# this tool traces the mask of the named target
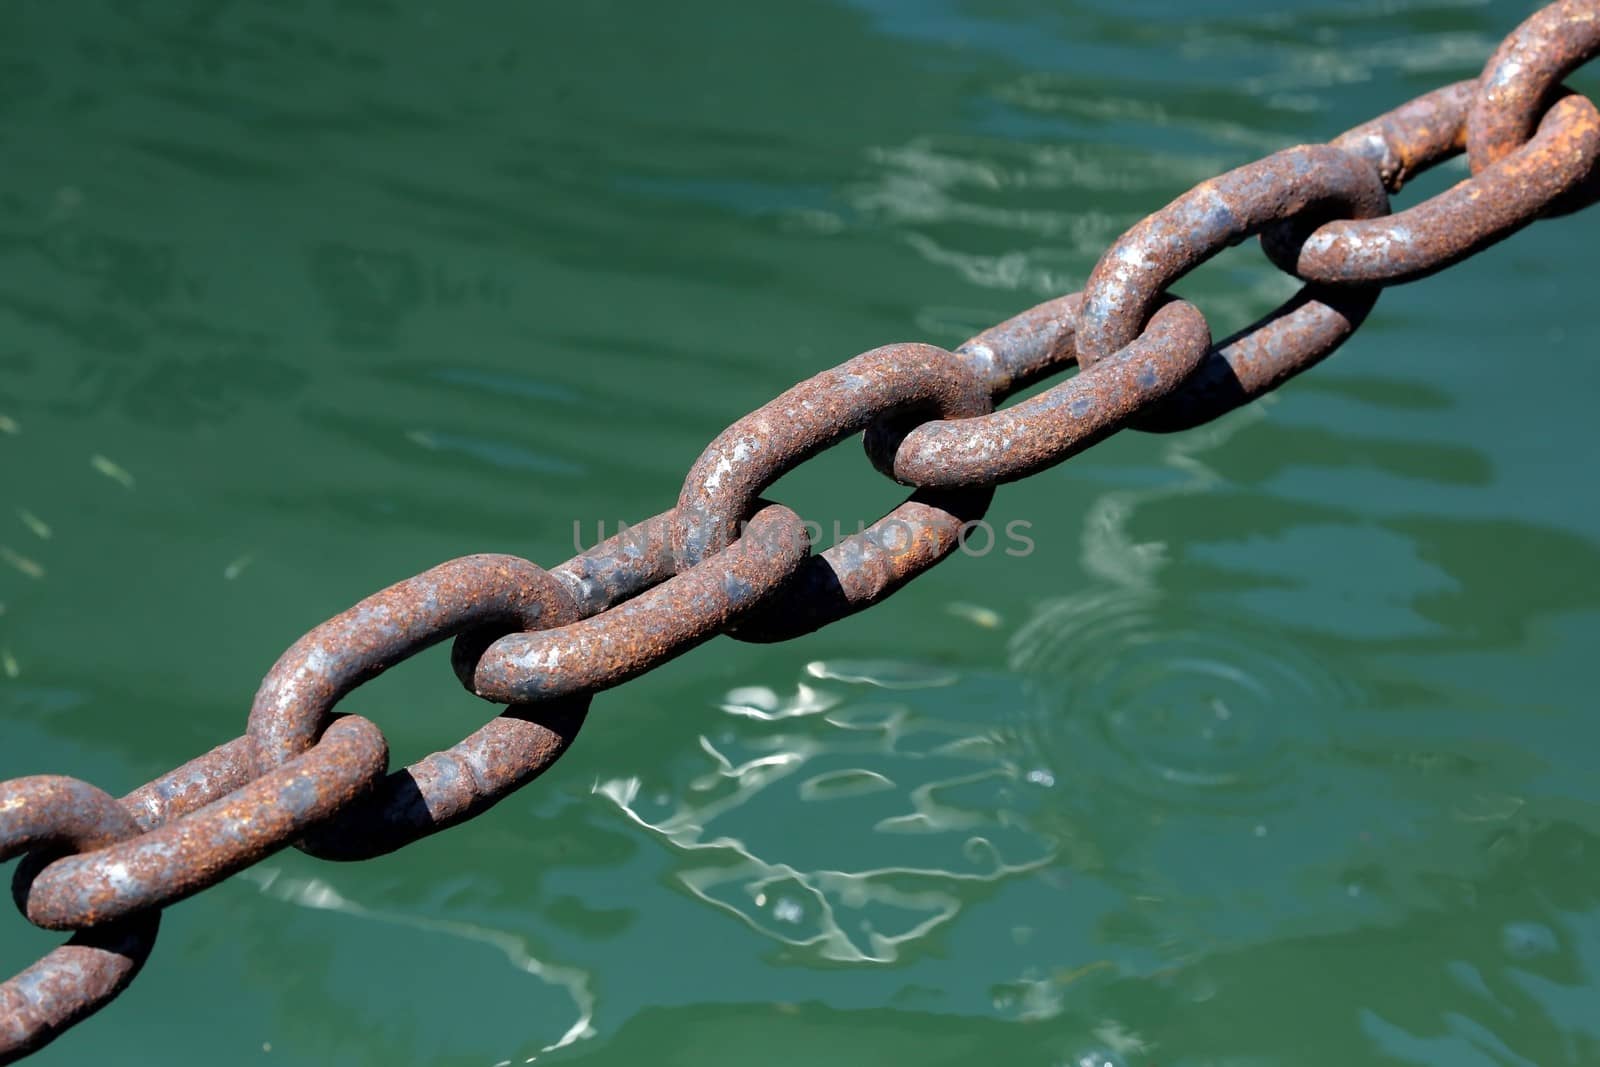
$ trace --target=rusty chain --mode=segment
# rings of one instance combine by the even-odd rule
[[[256,694],[245,734],[118,799],[79,779],[43,775],[0,782],[0,862],[21,856],[12,889],[20,910],[39,927],[74,932],[69,941],[0,986],[0,1064],[35,1051],[110,1001],[134,979],[154,945],[162,909],[291,844],[319,857],[349,861],[383,854],[481,813],[546,770],[573,741],[595,692],[623,683],[719,634],[770,642],[804,634],[876,603],[952,552],[989,505],[996,486],[1055,465],[1124,427],[1166,433],[1205,423],[1269,391],[1336,350],[1363,323],[1383,286],[1417,279],[1468,257],[1541,217],[1573,212],[1600,199],[1600,111],[1559,81],[1600,52],[1600,0],[1560,0],[1535,13],[1502,42],[1479,77],[1428,93],[1323,145],[1293,147],[1200,184],[1128,231],[1101,258],[1082,293],[1053,299],[976,336],[952,352],[919,343],[880,347],[802,382],[721,433],[690,470],[676,506],[548,571],[515,556],[481,555],[455,559],[381,591],[307,633],[278,660]],[[384,735],[365,717],[335,714],[339,701],[357,686],[448,637],[453,668],[470,691],[507,708],[463,742],[390,774]],[[800,516],[758,496],[787,471],[857,432],[874,466],[914,492],[875,524],[815,555]],[[1253,235],[1275,264],[1307,283],[1290,301],[1247,329],[1214,344],[1203,313],[1168,290],[1204,259]],[[1465,151],[1472,176],[1424,202],[1392,214],[1388,197],[1418,173]],[[1007,396],[1076,364],[1079,374],[1005,410],[993,410]]]

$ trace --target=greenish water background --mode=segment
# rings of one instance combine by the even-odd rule
[[[1262,405],[1178,438],[1124,435],[998,496],[991,520],[1031,522],[1032,555],[953,559],[871,613],[781,647],[717,642],[598,700],[579,744],[547,777],[476,822],[374,863],[329,866],[291,851],[169,912],[153,960],[129,993],[34,1062],[495,1063],[1014,1063],[1092,1066],[1600,1063],[1600,802],[1591,675],[1600,609],[1591,214],[1538,226],[1448,274],[1389,294],[1341,355]],[[67,772],[119,793],[240,732],[258,678],[301,632],[377,588],[454,555],[505,550],[551,565],[572,554],[573,524],[639,519],[668,505],[694,456],[725,425],[802,377],[889,340],[955,343],[977,328],[1081,283],[1107,242],[1196,181],[1291,143],[1322,140],[1436,85],[1471,75],[1530,4],[1395,0],[1340,4],[850,0],[802,3],[368,3],[11,3],[0,16],[0,604],[0,776]],[[383,725],[398,761],[450,744],[485,717],[435,650],[345,702]],[[774,494],[823,524],[874,518],[899,497],[848,445],[785,481]],[[1273,306],[1293,285],[1244,247],[1183,284],[1220,336]],[[13,972],[57,941],[14,917],[0,923],[0,962]]]

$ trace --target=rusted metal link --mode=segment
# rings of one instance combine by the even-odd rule
[[[993,478],[980,487],[956,491],[920,490],[858,535],[847,537],[804,562],[798,575],[729,631],[738,640],[767,643],[789,639],[815,630],[878,603],[960,547],[967,532],[985,515],[993,497]],[[981,333],[959,346],[954,353],[988,389],[991,405],[1015,391],[1075,363],[1073,332],[1078,294],[1049,300]],[[877,462],[874,449],[892,448],[905,435],[905,425],[882,419],[873,421],[865,432],[868,454]],[[976,416],[961,423],[969,426],[985,417]]]
[[[87,782],[63,776],[42,775],[0,782],[0,863],[34,850],[83,851],[96,849],[138,833],[138,828],[129,812],[115,799]]]
[[[579,616],[565,585],[528,561],[506,555],[477,555],[450,561],[381,591],[311,631],[283,655],[263,682],[250,713],[248,733],[256,742],[260,766],[273,767],[302,752],[324,728],[339,700],[369,678],[445,638],[461,635],[468,649],[482,648],[503,633],[564,624]],[[575,726],[559,714],[548,723],[512,714],[484,727],[450,750],[436,753],[384,779],[368,802],[300,843],[302,848],[328,858],[354,858],[390,850],[485,808],[539,771],[564,748]]]
[[[907,416],[957,418],[986,413],[991,408],[987,384],[964,357],[928,344],[895,344],[874,349],[795,385],[772,401],[731,425],[707,447],[691,468],[681,490],[672,546],[680,568],[692,566],[728,545],[757,495],[799,464],[880,419],[901,419]]]
[[[1480,90],[1467,116],[1465,136],[1470,168],[1475,176],[1523,146],[1534,136],[1544,109],[1553,98],[1561,80],[1600,53],[1600,0],[1561,0],[1535,13],[1507,37],[1491,57],[1478,81]],[[1558,198],[1543,214],[1550,215],[1575,211],[1600,198],[1600,175],[1591,171],[1577,189]]]
[[[0,986],[0,1063],[8,1063],[40,1048],[108,1003],[132,981],[152,951],[159,928],[159,911],[149,911],[128,921],[78,934]],[[62,852],[97,849],[138,834],[137,824],[124,806],[104,792],[79,780],[57,776],[37,776],[0,782],[0,863],[30,852],[42,860]]]
[[[1387,113],[1345,132],[1329,142],[1335,147],[1367,161],[1377,169],[1386,189],[1392,194],[1401,190],[1410,180],[1441,162],[1463,151],[1465,147],[1465,118],[1477,92],[1477,80],[1466,80],[1449,85],[1416,98]]]
[[[103,925],[180,900],[291,844],[307,830],[366,792],[387,768],[387,745],[375,724],[353,714],[336,720],[309,751],[247,783],[244,787],[160,828],[114,844],[55,860],[35,874],[26,863],[19,868],[15,890],[20,905],[31,922],[49,929],[82,929]]]
[[[0,1064],[9,1064],[46,1046],[67,1030],[104,1007],[133,981],[150,955],[159,931],[160,912],[153,911],[105,928],[80,932],[8,981],[0,985]]]
[[[798,464],[880,420],[901,430],[928,416],[961,418],[990,411],[993,384],[1043,374],[1044,361],[1021,357],[1010,361],[993,349],[966,347],[954,353],[929,345],[899,344],[872,350],[795,386],[721,433],[694,463],[680,493],[672,548],[680,567],[691,566],[726,544],[734,524],[758,494]],[[753,641],[773,641],[808,632],[880,601],[957,548],[964,524],[981,518],[992,494],[925,494],[906,501],[862,531],[848,535],[805,564],[804,575],[751,618],[729,630],[733,637]]]
[[[257,776],[255,749],[251,738],[242,735],[142,786],[122,798],[121,802],[132,814],[141,831],[153,830],[238,789]]]
[[[672,531],[677,521],[677,509],[673,508],[644,520],[550,570],[550,574],[562,582],[572,596],[581,617],[588,617],[609,609],[664,581],[676,572],[676,560],[670,549]]]
[[[809,633],[882,601],[911,580],[959,548],[971,525],[983,518],[995,493],[993,487],[964,491],[920,490],[860,534],[844,537],[820,554],[806,558],[794,579],[781,587],[728,630],[729,636],[747,642],[772,643]]]
[[[478,696],[503,703],[532,702],[592,692],[619,684],[677,656],[718,634],[789,580],[809,553],[810,543],[804,524],[789,508],[769,504],[762,507],[733,543],[708,559],[605,614],[549,630],[513,634],[500,639],[475,660],[454,659],[458,675]]]
[[[1314,225],[1333,214],[1373,219],[1388,212],[1387,193],[1378,169],[1333,146],[1298,146],[1234,170],[1195,188],[1136,225],[1102,256],[1086,286],[1078,339],[1079,357],[1087,369],[1075,382],[1096,376],[1098,360],[1130,344],[1168,287],[1217,252],[1288,219]],[[1138,408],[1097,433],[1110,432],[1128,420],[1137,429],[1169,433],[1209,421],[1259,396],[1329,355],[1356,329],[1377,299],[1376,289],[1344,294],[1309,285],[1276,311],[1210,349],[1182,387],[1145,398]],[[1406,171],[1403,163],[1390,166],[1397,177]]]
[[[1076,365],[1075,330],[1082,294],[1074,293],[1041,303],[969,339],[955,350],[989,387],[991,407],[1025,386]],[[916,461],[932,449],[920,443],[931,427],[951,424],[954,420],[935,420],[911,426],[880,418],[867,428],[863,442],[868,456],[879,470],[903,484],[922,485],[916,476],[903,477],[895,472],[895,458],[903,449],[908,473],[926,465]],[[958,422],[970,432],[992,420],[992,416],[978,415]],[[979,477],[966,484],[994,486],[1000,479]],[[919,443],[905,447],[906,437],[915,435]]]
[[[1256,399],[1330,355],[1356,331],[1374,306],[1382,289],[1372,286],[1341,288],[1306,285],[1271,314],[1213,346],[1198,369],[1171,395],[1140,412],[1130,425],[1141,431],[1159,433],[1178,432],[1202,425]]]
[[[1332,285],[1372,283],[1395,284],[1427,276],[1501,240],[1538,218],[1553,201],[1577,187],[1590,173],[1600,152],[1600,112],[1585,98],[1571,94],[1556,102],[1543,116],[1533,140],[1472,177],[1423,202],[1386,218],[1363,221],[1336,220],[1309,231],[1290,223],[1263,235],[1262,247],[1279,267],[1307,280]],[[1414,151],[1420,169],[1437,162]],[[1438,147],[1442,139],[1431,136],[1423,147]]]
[[[503,555],[475,555],[449,561],[380,591],[310,631],[281,656],[259,688],[248,719],[248,733],[257,746],[257,757],[263,767],[279,766],[307,750],[324,729],[338,701],[367,680],[424,649],[461,633],[504,625],[508,631],[560,625],[579,616],[564,586],[542,569],[520,558]]]
[[[1181,300],[1162,302],[1143,332],[1114,357],[1028,400],[983,417],[927,422],[905,433],[878,427],[867,439],[868,451],[875,465],[898,481],[927,488],[980,487],[1021,478],[1065,460],[1122,427],[1132,416],[1171,393],[1197,369],[1210,347],[1210,330],[1199,310]]]
[[[1330,217],[1371,218],[1388,213],[1388,196],[1373,167],[1330,145],[1295,146],[1202,183],[1128,230],[1100,259],[1086,284],[1077,340],[1079,360],[1086,368],[1124,348],[1140,334],[1163,293],[1192,269],[1222,250],[1287,219],[1325,220]]]
[[[962,344],[955,350],[988,386],[992,406],[1025,387],[1076,365],[1076,325],[1083,294],[1073,293],[1046,301],[981,332]],[[875,421],[867,433],[882,433],[886,428],[885,420]]]
[[[586,719],[591,697],[585,695],[533,705],[513,705],[458,744],[427,756],[378,782],[373,789],[312,828],[297,844],[306,853],[328,860],[351,861],[383,855],[480,814],[542,774],[566,751]]]
[[[1562,78],[1600,51],[1600,0],[1558,0],[1510,34],[1477,79],[1442,87],[1322,145],[1292,148],[1205,182],[1134,226],[1098,262],[1083,293],[1055,298],[977,335],[953,352],[914,343],[875,349],[803,382],[724,431],[696,461],[673,507],[547,571],[511,555],[458,558],[380,592],[306,634],[280,658],[257,691],[246,733],[117,800],[77,779],[40,777],[0,782],[0,861],[20,856],[12,892],[30,920],[76,936],[0,987],[0,1064],[27,1054],[103,1005],[132,980],[153,947],[163,907],[290,843],[329,860],[380,855],[480,813],[551,766],[571,744],[597,691],[616,685],[719,635],[769,642],[805,633],[879,601],[959,547],[1002,483],[1053,465],[1124,426],[1164,432],[1201,424],[1264,393],[1334,351],[1367,317],[1382,286],[1422,276],[1494,243],[1532,220],[1599,198],[1600,110],[1559,86]],[[452,669],[474,693],[510,706],[462,742],[384,777],[388,754],[378,726],[334,710],[361,683],[450,636]],[[806,522],[757,495],[804,460],[861,430],[873,465],[916,491],[876,523],[813,556]],[[1293,299],[1244,331],[1213,345],[1204,316],[1168,290],[1200,262],[1255,233],[1273,261],[1309,282]],[[1474,177],[1394,216],[1387,197],[1424,170],[1467,150]],[[1077,375],[997,413],[993,405],[1076,364]]]

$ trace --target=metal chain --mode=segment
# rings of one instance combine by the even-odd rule
[[[546,770],[572,744],[595,692],[620,684],[720,634],[768,642],[805,634],[878,602],[952,552],[989,505],[996,486],[1055,465],[1124,427],[1167,433],[1208,422],[1272,389],[1332,353],[1364,322],[1383,286],[1416,279],[1460,261],[1540,218],[1577,210],[1600,198],[1600,110],[1558,82],[1600,52],[1600,0],[1559,0],[1533,15],[1502,42],[1479,78],[1430,92],[1323,145],[1290,148],[1202,183],[1127,231],[1100,260],[1083,291],[1041,304],[949,351],[918,343],[880,347],[804,381],[719,434],[688,473],[675,507],[548,571],[513,556],[481,555],[453,560],[383,590],[309,632],[281,657],[258,690],[244,734],[120,799],[76,779],[42,775],[0,782],[0,862],[20,856],[13,896],[29,921],[75,936],[0,987],[0,1064],[35,1051],[110,1001],[134,979],[156,941],[160,910],[291,844],[327,860],[378,856],[481,813]],[[468,689],[507,708],[463,742],[391,774],[380,728],[336,706],[354,688],[448,637],[455,671]],[[857,432],[874,466],[915,492],[875,524],[813,556],[807,526],[792,510],[757,498],[784,473]],[[1307,283],[1290,301],[1250,327],[1214,345],[1203,314],[1168,290],[1203,260],[1253,235],[1273,262]],[[1424,202],[1392,215],[1388,198],[1415,175],[1465,150],[1473,176]],[[1075,364],[1077,375],[1003,411],[996,403]]]

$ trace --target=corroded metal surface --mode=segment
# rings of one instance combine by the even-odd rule
[[[651,517],[617,534],[551,570],[551,574],[566,585],[581,616],[586,617],[602,612],[633,597],[675,574],[675,561],[671,553],[653,550],[653,546],[667,545],[677,520],[676,508]]]
[[[234,791],[256,776],[256,759],[253,741],[247,736],[240,736],[154,780],[122,798],[122,804],[131,812],[141,831],[152,830]]]
[[[16,890],[19,904],[32,922],[49,929],[86,929],[180,900],[287,846],[311,826],[329,817],[365,792],[387,768],[387,745],[376,725],[357,715],[337,719],[309,751],[225,796],[158,829],[55,861],[30,878],[20,878]],[[23,866],[18,875],[33,873]]]
[[[1503,40],[1489,60],[1479,80],[1480,89],[1468,113],[1465,134],[1471,173],[1479,174],[1529,141],[1540,123],[1541,116],[1560,80],[1600,53],[1600,3],[1595,0],[1559,0],[1534,14]]]
[[[1333,146],[1373,164],[1389,193],[1397,192],[1412,179],[1438,163],[1461,152],[1465,146],[1465,118],[1476,93],[1477,81],[1462,81],[1430,92],[1344,133],[1330,142]]]
[[[307,833],[297,844],[303,851],[327,860],[357,860],[385,854],[482,813],[547,770],[570,744],[585,720],[591,697],[582,695],[530,705],[513,705],[455,746],[432,754],[378,781],[371,790]]]
[[[1306,286],[1271,314],[1212,347],[1199,367],[1174,394],[1141,411],[1130,425],[1146,432],[1176,432],[1204,424],[1268,392],[1331,354],[1360,326],[1376,302],[1380,289],[1374,286],[1340,287]]]
[[[63,1031],[102,1008],[133,980],[154,946],[161,912],[151,909],[125,922],[78,934],[0,986],[0,1063],[8,1063],[49,1043]],[[80,780],[57,776],[34,776],[0,783],[0,862],[25,854],[35,867],[61,852],[92,852],[136,836],[140,829],[126,808],[106,793]],[[26,865],[17,871],[21,880],[29,870]]]
[[[898,419],[908,416],[959,418],[986,413],[991,406],[986,381],[971,370],[968,359],[927,344],[898,344],[871,350],[794,386],[764,406],[734,423],[714,440],[692,466],[680,492],[672,547],[680,567],[692,566],[730,544],[757,494],[802,462],[880,419]]]
[[[1552,202],[1577,188],[1588,177],[1600,152],[1600,112],[1583,96],[1566,96],[1546,111],[1532,140],[1469,179],[1413,207],[1380,220],[1328,222],[1304,237],[1285,226],[1264,237],[1263,246],[1275,263],[1304,279],[1328,284],[1399,283],[1426,276],[1498,242],[1537,219]]]
[[[1035,397],[981,418],[924,422],[899,439],[892,428],[877,427],[866,445],[875,464],[898,481],[924,487],[983,487],[1028,476],[1066,459],[1122,427],[1138,413],[1169,395],[1193,373],[1206,356],[1210,343],[1209,329],[1201,313],[1185,301],[1171,300],[1154,313],[1141,333],[1112,357]]]
[[[758,512],[735,541],[705,562],[645,592],[613,611],[554,629],[508,635],[491,645],[473,665],[457,660],[457,671],[465,670],[467,683],[482,698],[508,703],[535,701],[598,691],[618,684],[671,659],[723,631],[789,580],[810,552],[809,536],[797,514],[780,505],[767,505]]]
[[[47,1045],[66,1030],[94,1014],[131,983],[145,963],[156,941],[161,912],[152,910],[124,923],[79,933],[0,986],[0,1065],[12,1062]]]
[[[755,643],[785,640],[811,632],[883,600],[900,587],[959,548],[964,529],[983,518],[994,495],[993,487],[961,491],[918,491],[892,511],[860,533],[842,538],[822,553],[805,559],[794,579],[783,586],[729,630],[730,637]]]
[[[1135,225],[1100,258],[1085,287],[1077,343],[1080,363],[1087,368],[1123,349],[1138,337],[1168,287],[1219,251],[1278,223],[1309,218],[1322,221],[1332,217],[1370,218],[1388,213],[1388,198],[1381,180],[1371,166],[1330,145],[1292,147],[1204,182]]]
[[[259,688],[248,719],[248,735],[255,741],[258,766],[263,770],[282,764],[307,750],[325,727],[338,701],[359,685],[431,645],[466,632],[507,632],[563,624],[579,614],[564,586],[539,567],[513,556],[477,555],[450,561],[376,593],[306,634],[281,656]]]
[[[1002,360],[992,348],[965,346],[956,354],[930,345],[900,344],[879,347],[800,383],[732,425],[712,442],[691,468],[680,493],[671,547],[679,567],[691,567],[728,544],[754,496],[804,460],[875,424],[903,430],[928,417],[963,418],[989,412],[997,381],[1043,374],[1046,361],[1021,354],[1014,360]],[[773,641],[807,632],[878,602],[956,549],[962,526],[981,517],[991,495],[933,495],[908,500],[861,531],[847,535],[806,565],[803,579],[771,593],[758,618],[732,628],[733,636],[755,641]],[[1026,322],[1008,322],[1018,336],[1048,335],[1054,320],[1047,311]]]
[[[1133,227],[1099,261],[1083,293],[1054,298],[979,334],[952,352],[922,344],[887,345],[812,377],[728,428],[698,459],[673,507],[547,571],[513,556],[482,555],[453,560],[371,596],[297,640],[262,682],[243,734],[117,800],[83,781],[47,776],[0,782],[0,860],[20,857],[12,888],[23,913],[42,926],[77,931],[71,940],[0,986],[0,1064],[35,1050],[103,1006],[133,979],[154,945],[162,908],[291,843],[321,858],[347,860],[379,855],[477,815],[554,765],[584,724],[593,696],[723,633],[752,642],[793,638],[876,603],[957,549],[990,507],[997,484],[1043,470],[1125,426],[1164,433],[1204,423],[1274,388],[1336,350],[1367,318],[1383,286],[1439,270],[1532,222],[1595,200],[1600,111],[1558,83],[1600,48],[1600,0],[1561,0],[1526,21],[1498,48],[1481,78],[1436,89],[1323,145],[1294,147],[1201,184]],[[349,691],[423,649],[452,636],[451,665],[468,689],[508,707],[464,740],[385,777],[387,746],[376,724],[335,710]],[[916,491],[876,523],[812,555],[813,529],[790,509],[757,499],[779,476],[860,430],[873,465]],[[1255,233],[1272,260],[1310,283],[1268,317],[1214,345],[1202,313],[1167,290],[1200,262]],[[1474,176],[1431,199],[1390,216],[1387,197],[1423,170],[1466,149]],[[1077,364],[1077,375],[996,413],[992,406]]]

